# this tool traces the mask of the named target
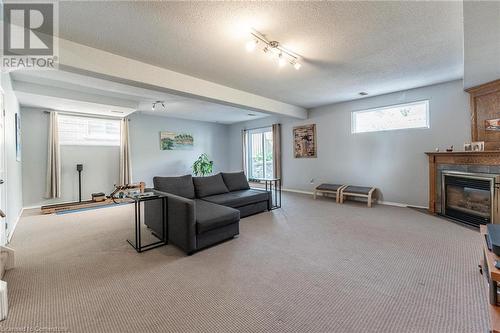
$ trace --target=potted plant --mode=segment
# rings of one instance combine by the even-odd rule
[[[207,154],[203,152],[199,157],[193,164],[192,168],[194,176],[206,176],[212,173],[213,169],[213,161],[210,161]]]

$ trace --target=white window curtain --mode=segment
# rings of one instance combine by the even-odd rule
[[[248,158],[248,150],[247,146],[248,140],[248,132],[246,129],[242,130],[242,166],[244,173],[248,179],[248,172],[247,168]]]
[[[121,120],[121,124],[120,128],[121,132],[120,139],[121,139],[120,146],[120,184],[123,185],[131,183],[132,176],[130,156],[129,137],[129,118],[125,118]]]
[[[273,140],[273,158],[274,178],[282,178],[282,163],[281,140],[281,124],[273,124],[272,126]]]
[[[46,184],[46,198],[59,198],[61,195],[61,168],[60,151],[58,127],[58,113],[53,111],[49,113],[49,122],[48,145],[47,171]]]

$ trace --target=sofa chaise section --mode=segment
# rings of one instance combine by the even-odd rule
[[[239,226],[240,214],[238,210],[232,208],[211,203],[203,200],[195,199],[196,238],[196,249],[201,249],[233,237],[239,234]]]

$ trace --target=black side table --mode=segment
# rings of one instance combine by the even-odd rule
[[[146,189],[144,193],[153,193],[149,195],[127,195],[126,198],[130,199],[134,202],[135,222],[135,239],[134,241],[127,239],[127,242],[139,253],[163,246],[168,244],[168,225],[167,216],[168,202],[167,198],[164,194],[153,189]],[[145,222],[151,219],[161,219],[160,223],[163,226],[162,231],[162,235],[153,234],[160,240],[152,243],[143,245],[141,241],[141,203],[143,203]],[[153,209],[152,205],[157,206],[161,206],[162,213],[160,217],[156,214],[148,214],[149,208],[153,211],[158,211]]]
[[[271,198],[272,203],[270,209],[271,210],[281,208],[281,197],[282,187],[281,178],[251,178],[250,181],[256,181],[265,183],[265,190],[271,192]]]

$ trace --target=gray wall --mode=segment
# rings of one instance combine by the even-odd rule
[[[380,189],[383,201],[422,206],[427,206],[428,176],[427,160],[424,151],[433,151],[437,147],[444,149],[451,144],[461,151],[464,142],[470,141],[470,118],[468,108],[468,96],[463,91],[463,84],[460,80],[441,84],[326,106],[310,110],[310,119],[303,121],[298,121],[282,118],[261,119],[249,122],[230,125],[230,169],[235,170],[241,169],[241,129],[263,126],[278,122],[283,124],[282,130],[283,180],[285,188],[306,191],[310,191],[318,184],[324,182],[335,182],[375,186]],[[430,99],[430,129],[416,129],[356,134],[351,134],[351,111],[421,100]],[[318,150],[318,158],[308,159],[297,159],[293,158],[292,129],[296,125],[313,123],[317,124]]]
[[[464,87],[467,88],[498,79],[500,79],[500,1],[464,1],[463,5],[464,25]]]
[[[5,183],[7,195],[6,202],[6,218],[8,225],[7,235],[10,235],[18,220],[22,207],[22,164],[16,160],[16,149],[15,114],[20,112],[17,99],[12,90],[10,75],[2,72],[1,77],[1,85],[4,92],[5,122],[5,157],[7,177]],[[1,242],[5,241],[2,238]]]
[[[148,186],[152,185],[153,176],[170,176],[190,174],[192,164],[201,153],[207,153],[214,162],[214,172],[227,170],[229,158],[227,154],[228,146],[227,140],[228,134],[228,125],[203,122],[184,120],[160,116],[154,116],[142,114],[133,114],[130,118],[130,133],[133,181],[144,181]],[[159,135],[160,131],[166,131],[190,133],[194,136],[194,150],[160,151]]]
[[[83,200],[90,198],[91,193],[100,192],[109,193],[118,181],[119,175],[119,147],[87,146],[61,146],[61,198],[49,200],[44,198],[45,189],[48,130],[49,116],[42,109],[28,108],[22,108],[23,171],[23,207],[33,207],[58,202],[74,201],[78,199],[78,174],[76,170],[76,164],[84,164],[84,169],[82,173],[82,196]]]

